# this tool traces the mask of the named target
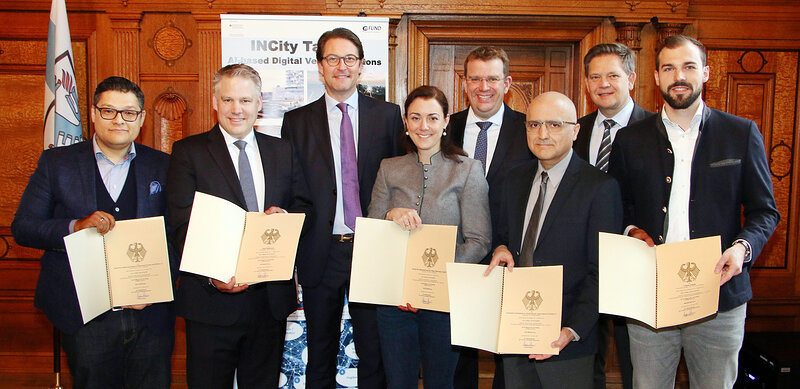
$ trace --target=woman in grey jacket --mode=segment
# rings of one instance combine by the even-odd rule
[[[447,99],[441,90],[432,86],[421,86],[410,93],[405,102],[406,155],[383,160],[377,175],[369,208],[369,217],[391,220],[410,232],[423,224],[453,225],[458,226],[455,262],[477,263],[488,253],[491,242],[491,229],[488,198],[488,187],[481,162],[467,157],[465,152],[455,145],[445,131],[449,119]],[[378,306],[378,324],[383,359],[389,388],[417,388],[419,365],[423,367],[425,388],[453,388],[453,377],[459,354],[450,344],[450,329],[449,314],[416,308],[408,304],[397,307]]]

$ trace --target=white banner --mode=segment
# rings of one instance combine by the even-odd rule
[[[259,131],[279,137],[284,112],[307,104],[321,97],[324,92],[324,85],[319,75],[316,58],[316,44],[321,34],[338,27],[344,27],[354,32],[362,42],[364,50],[364,66],[358,86],[359,92],[385,101],[388,88],[388,18],[368,17],[277,16],[268,15],[239,15],[221,14],[222,65],[241,63],[249,65],[258,71],[262,79],[262,91],[263,107],[256,125]]]
[[[64,0],[53,0],[51,7],[46,60],[46,67],[44,113],[44,136],[43,145],[45,149],[73,144],[83,140],[78,97],[75,77],[74,64],[71,47],[71,40],[65,4]]]

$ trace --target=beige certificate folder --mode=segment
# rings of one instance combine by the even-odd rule
[[[454,262],[457,226],[424,225],[411,232],[402,230],[396,223],[384,220],[357,217],[349,293],[349,301],[385,305],[404,305],[408,303],[417,308],[446,312],[450,311],[449,305],[445,263]]]
[[[452,263],[447,265],[447,271],[450,302],[451,344],[470,347],[503,354],[559,354],[559,348],[550,346],[560,335],[561,328],[563,276],[563,266],[518,267],[509,272],[506,267],[497,267],[487,276],[483,277],[488,265]]]
[[[715,274],[714,269],[721,255],[720,236],[701,238],[649,247],[641,240],[627,236],[600,232],[599,238],[599,312],[629,317],[642,322],[656,329],[688,323],[715,314],[718,309],[720,274]]]
[[[252,284],[269,281],[292,279],[298,243],[305,217],[305,214],[289,213],[280,213],[268,215],[261,212],[248,212],[226,200],[196,191],[180,266],[181,271],[197,274],[227,282],[235,275],[237,284]]]
[[[87,228],[64,237],[65,244],[75,285],[84,324],[114,307],[173,301],[171,274],[163,216],[117,221],[113,229],[104,235],[100,235],[95,228]]]

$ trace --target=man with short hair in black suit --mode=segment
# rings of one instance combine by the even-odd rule
[[[213,82],[214,95],[213,104],[219,122],[209,131],[191,136],[174,143],[168,176],[169,225],[173,231],[172,241],[176,248],[182,251],[196,191],[223,198],[249,211],[269,214],[288,211],[309,213],[311,209],[306,183],[291,144],[284,140],[256,132],[253,126],[262,105],[260,76],[252,67],[240,63],[223,67],[215,74]],[[235,377],[239,388],[275,388],[278,384],[282,360],[287,317],[297,306],[296,288],[293,280],[265,282],[252,285],[238,285],[234,276],[229,280],[219,280],[188,273],[182,273],[176,296],[178,312],[186,320],[187,360],[187,382],[190,388],[232,388]]]
[[[489,185],[489,196],[492,225],[492,247],[496,246],[496,241],[503,182],[510,168],[532,159],[532,155],[526,146],[525,133],[525,115],[508,107],[503,100],[511,85],[513,79],[509,74],[509,59],[507,54],[501,47],[481,46],[472,50],[465,59],[463,88],[466,93],[470,104],[469,108],[451,115],[448,132],[456,145],[462,147],[470,157],[480,160],[483,164],[486,178]],[[455,388],[460,389],[478,389],[478,350],[463,348],[460,357],[455,376]],[[497,356],[495,363],[494,389],[503,389],[502,360]],[[488,264],[491,259],[491,251],[481,263]]]
[[[551,346],[559,348],[559,355],[503,355],[506,388],[575,388],[589,389],[593,387],[594,356],[597,350],[598,288],[598,232],[620,233],[621,229],[622,207],[619,187],[612,177],[589,165],[571,149],[579,130],[575,106],[568,97],[558,92],[546,92],[534,98],[527,110],[527,144],[537,159],[517,166],[508,173],[503,194],[499,235],[500,243],[494,252],[487,274],[497,265],[507,265],[510,271],[519,266],[563,266],[563,278],[561,330],[557,339],[552,339]]]
[[[308,233],[301,239],[297,258],[298,280],[302,287],[303,304],[307,327],[308,363],[306,370],[306,388],[335,388],[337,356],[339,348],[340,328],[344,299],[348,291],[352,257],[355,217],[366,215],[372,191],[381,160],[399,154],[398,138],[404,130],[399,106],[367,97],[357,92],[357,84],[364,65],[364,51],[360,39],[352,32],[342,27],[323,33],[319,39],[316,53],[318,69],[325,86],[325,94],[316,101],[285,114],[281,134],[293,144],[300,157],[300,166],[313,192],[314,216],[306,221],[311,224]],[[358,387],[363,389],[384,388],[386,383],[381,357],[375,305],[350,302],[349,311],[352,318],[355,347],[358,355]]]
[[[578,120],[581,130],[573,146],[577,154],[586,161],[607,173],[612,143],[618,131],[629,124],[655,114],[643,109],[633,101],[630,95],[636,80],[636,55],[631,49],[621,43],[602,43],[591,48],[584,58],[585,84],[587,92],[598,109]],[[606,356],[611,329],[613,329],[623,386],[626,389],[632,389],[632,371],[626,322],[624,318],[606,315],[601,315],[599,322],[600,334],[598,351],[595,363],[595,389],[602,389],[606,387]]]

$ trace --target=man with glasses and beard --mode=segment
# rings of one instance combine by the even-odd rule
[[[762,136],[754,122],[706,107],[701,97],[703,85],[709,78],[705,49],[697,40],[684,36],[669,36],[657,53],[655,80],[666,102],[661,113],[620,130],[612,146],[609,171],[619,182],[623,198],[625,233],[653,245],[717,235],[721,236],[723,253],[714,269],[720,276],[719,313],[713,317],[685,325],[656,331],[639,323],[628,322],[635,388],[673,388],[677,366],[683,349],[689,372],[690,386],[702,388],[731,388],[736,380],[738,352],[742,345],[747,302],[752,296],[749,271],[780,219],[772,192],[772,184]]]

